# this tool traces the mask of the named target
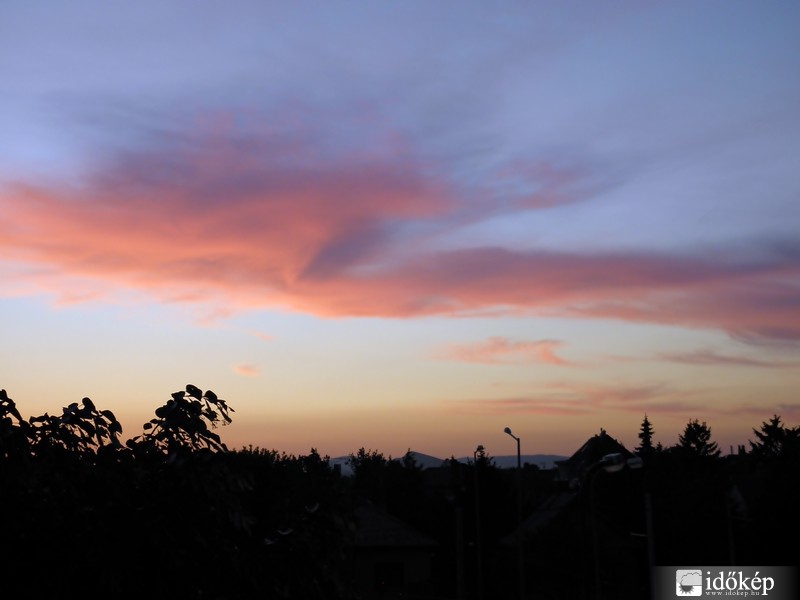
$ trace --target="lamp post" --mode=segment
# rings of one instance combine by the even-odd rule
[[[483,581],[481,531],[481,513],[480,508],[479,475],[478,456],[483,454],[484,449],[483,445],[479,445],[473,453],[474,461],[473,465],[474,471],[474,488],[475,510],[475,527],[477,574],[477,596],[478,600],[483,600]]]
[[[524,540],[522,528],[522,476],[521,461],[520,438],[514,435],[509,427],[505,427],[503,431],[516,441],[517,453],[517,523],[518,564],[518,586],[519,600],[524,600],[524,547],[523,549]]]

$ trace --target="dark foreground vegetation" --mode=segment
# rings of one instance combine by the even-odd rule
[[[0,573],[4,595],[15,598],[328,599],[414,598],[507,598],[574,599],[593,598],[648,599],[651,565],[797,565],[800,530],[800,429],[786,427],[777,415],[753,429],[754,439],[735,454],[721,457],[707,424],[690,420],[675,448],[652,445],[653,429],[646,416],[639,434],[641,445],[631,454],[603,431],[556,469],[499,469],[481,446],[467,465],[451,459],[438,468],[421,470],[410,452],[399,461],[363,447],[351,456],[352,477],[345,477],[313,448],[308,455],[297,456],[251,447],[230,452],[221,441],[214,427],[230,422],[232,409],[212,392],[189,385],[158,408],[140,435],[122,442],[122,428],[112,412],[98,409],[87,397],[64,408],[61,415],[23,418],[13,400],[0,389]],[[606,470],[609,447],[615,457],[642,468]]]

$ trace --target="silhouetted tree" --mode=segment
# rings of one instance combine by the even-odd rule
[[[683,452],[689,455],[707,457],[717,457],[721,454],[716,442],[710,442],[711,430],[704,420],[701,424],[696,418],[688,422],[683,433],[679,437],[678,449]]]
[[[327,456],[323,458],[313,447],[308,455],[297,456],[252,447],[238,451],[215,454],[232,457],[234,464],[249,476],[250,488],[247,493],[247,504],[253,516],[251,544],[244,552],[255,573],[264,572],[260,577],[268,583],[268,593],[249,597],[279,598],[353,598],[352,591],[348,589],[349,566],[345,552],[353,539],[350,497],[344,495],[347,481],[334,473]]]
[[[215,451],[227,449],[218,435],[211,430],[219,426],[231,423],[229,413],[234,411],[210,389],[204,393],[194,385],[188,384],[185,391],[174,392],[170,400],[155,411],[156,417],[143,425],[144,433],[129,440],[126,445],[141,455],[164,455],[172,461],[179,455],[185,455],[201,450]]]
[[[488,453],[483,445],[478,445],[476,449],[475,456],[475,466],[482,467],[480,468],[494,467],[495,463],[494,459]]]
[[[31,448],[34,455],[42,455],[53,452],[69,452],[73,457],[92,458],[100,454],[109,454],[123,447],[118,438],[123,429],[111,410],[98,410],[89,398],[84,397],[81,404],[73,403],[63,408],[62,415],[54,416],[47,414],[30,418],[31,430]]]
[[[128,441],[127,447],[120,443],[121,426],[111,411],[98,410],[88,397],[64,407],[60,415],[45,414],[25,420],[5,390],[0,390],[0,558],[1,570],[26,583],[15,592],[17,598],[128,597],[243,600],[251,598],[305,598],[312,600],[353,598],[345,552],[352,529],[344,483],[315,449],[298,459],[273,452],[253,455],[230,453],[212,428],[229,422],[232,409],[212,392],[189,385],[156,410],[156,417],[144,425],[145,434]],[[108,539],[120,541],[109,551]]]
[[[639,456],[645,457],[651,455],[655,450],[653,445],[652,438],[654,431],[650,422],[646,414],[645,413],[638,436],[641,441],[640,444],[635,451]]]
[[[367,450],[362,446],[355,454],[350,453],[348,462],[353,472],[356,490],[378,504],[385,505],[386,501],[386,475],[388,459],[380,452],[376,450]]]
[[[800,454],[800,428],[796,427],[792,428],[785,427],[779,415],[775,415],[767,422],[762,422],[760,430],[752,429],[758,441],[749,441],[752,453],[756,456],[763,458],[796,457]]]
[[[403,467],[407,469],[418,471],[422,469],[421,465],[416,460],[413,453],[410,448],[409,448],[402,458],[401,461]]]
[[[351,467],[356,478],[363,477],[367,477],[377,472],[388,463],[391,457],[387,459],[384,454],[376,450],[367,450],[362,446],[355,454],[351,453],[349,456],[348,462]]]
[[[21,417],[14,401],[9,398],[5,389],[0,389],[0,458],[15,457],[24,457],[28,455],[30,446],[29,436],[30,424]]]

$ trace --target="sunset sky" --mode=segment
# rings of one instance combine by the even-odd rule
[[[431,2],[103,1],[39,2],[3,0],[0,13],[0,380],[25,417],[53,412],[86,396],[118,416],[126,439],[140,434],[155,409],[188,383],[213,390],[237,411],[221,436],[231,449],[250,444],[295,453],[348,454],[363,446],[398,457],[409,448],[441,457],[470,455],[480,443],[494,456],[517,451],[504,426],[521,436],[523,453],[570,454],[602,427],[632,450],[645,413],[654,425],[656,441],[672,446],[690,418],[706,421],[726,454],[776,412],[792,427],[800,418],[800,2],[788,1]]]

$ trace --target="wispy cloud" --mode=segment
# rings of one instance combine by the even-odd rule
[[[459,414],[478,415],[579,415],[606,414],[610,411],[640,415],[655,415],[683,419],[698,414],[698,401],[704,398],[713,398],[717,390],[710,388],[697,388],[685,389],[661,383],[637,385],[600,383],[594,384],[578,384],[562,381],[555,381],[537,385],[536,390],[529,394],[441,400],[440,404],[445,411]],[[702,403],[702,412],[707,418],[720,417],[738,417],[745,415],[766,419],[775,412],[790,420],[800,418],[800,403],[781,403],[765,410],[763,405],[747,402],[708,403]]]
[[[575,200],[564,181],[579,175],[536,168],[529,177],[542,177],[545,194],[537,201],[520,197],[505,203],[484,202],[453,184],[445,171],[432,169],[401,143],[397,152],[376,152],[377,160],[363,154],[321,157],[308,141],[254,139],[222,131],[117,156],[112,164],[76,188],[21,184],[0,189],[0,275],[0,294],[51,293],[64,303],[115,295],[121,290],[134,290],[166,302],[205,303],[223,308],[223,314],[242,308],[285,308],[329,317],[350,316],[411,317],[415,316],[514,313],[567,317],[600,318],[722,329],[742,339],[800,341],[800,244],[764,244],[753,259],[729,252],[669,255],[639,251],[575,252],[470,244],[456,235],[464,223],[494,216],[499,205],[506,211],[539,209]],[[516,359],[526,356],[561,365],[554,343],[495,341],[473,351],[474,361]]]
[[[444,400],[443,405],[446,410],[463,414],[486,415],[518,414],[525,415],[571,415],[590,414],[594,411],[593,407],[584,405],[577,401],[553,397],[513,397],[511,398],[471,399],[459,400]]]
[[[555,340],[519,341],[497,336],[476,343],[468,344],[456,344],[448,346],[439,351],[438,356],[444,359],[472,363],[489,364],[509,364],[538,362],[561,366],[572,364],[555,354],[556,349],[563,345],[562,342]]]
[[[256,377],[260,376],[260,369],[254,365],[250,364],[238,364],[233,366],[233,371],[238,375],[248,377]]]
[[[271,341],[275,338],[271,335],[260,331],[253,330],[249,332],[252,336],[257,338],[263,341]]]
[[[659,359],[690,365],[707,366],[737,366],[778,369],[787,368],[800,368],[800,361],[772,360],[767,360],[735,355],[723,354],[707,349],[702,349],[691,352],[673,353],[662,353],[658,355]]]
[[[638,385],[580,384],[565,382],[550,382],[537,386],[537,391],[528,395],[509,397],[491,397],[472,399],[448,399],[442,401],[443,406],[448,410],[460,413],[475,414],[555,414],[567,415],[590,414],[600,411],[610,410],[637,413],[684,412],[693,406],[695,411],[697,405],[690,402],[691,398],[703,394],[705,390],[697,389],[687,391],[673,388],[663,384]]]

